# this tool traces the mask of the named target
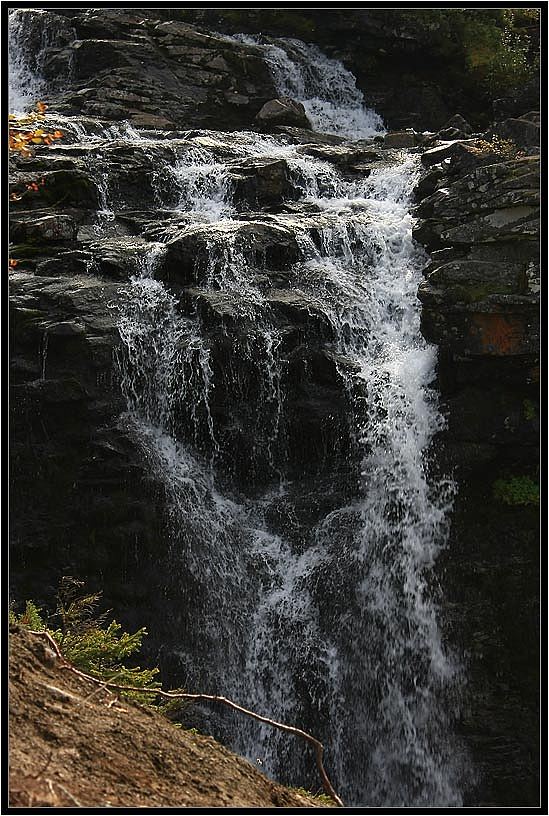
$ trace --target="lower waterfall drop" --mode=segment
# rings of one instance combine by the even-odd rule
[[[154,472],[167,486],[174,577],[180,575],[183,607],[195,610],[199,629],[182,633],[179,656],[183,678],[195,688],[223,694],[274,719],[306,726],[327,744],[327,761],[344,800],[356,806],[459,805],[462,761],[451,734],[451,710],[459,689],[459,669],[442,647],[432,575],[435,557],[444,544],[452,483],[429,484],[427,454],[430,441],[443,424],[430,383],[434,379],[435,351],[420,335],[417,293],[423,256],[412,242],[409,199],[417,174],[417,159],[409,157],[354,183],[332,174],[329,192],[320,195],[309,181],[309,202],[320,225],[315,241],[299,219],[291,222],[302,257],[290,269],[290,289],[311,303],[321,322],[347,399],[350,445],[345,473],[320,473],[303,482],[310,495],[322,495],[326,478],[346,481],[346,497],[311,519],[290,522],[301,488],[286,463],[288,380],[280,335],[247,245],[238,243],[240,221],[231,220],[230,188],[213,185],[211,207],[218,210],[221,220],[203,222],[209,180],[193,195],[209,255],[204,266],[205,285],[235,301],[235,317],[249,327],[249,341],[224,328],[230,356],[222,373],[211,359],[207,330],[199,315],[184,317],[162,282],[154,279],[155,260],[162,257],[162,244],[154,245],[143,272],[135,278],[119,324],[126,351],[121,368],[134,428]],[[253,442],[248,454],[249,483],[262,474],[253,492],[243,487],[219,439],[211,396],[222,375],[235,395],[244,385],[242,375],[255,381]],[[300,758],[286,737],[265,727],[221,716],[216,733],[276,778],[294,783],[311,772],[309,760]],[[248,389],[235,410],[241,433],[245,432]],[[311,159],[307,177],[326,172],[324,163]],[[290,221],[283,215],[269,217],[288,230]],[[189,173],[196,179],[193,153],[189,154]],[[303,167],[294,167],[296,179],[303,176]]]

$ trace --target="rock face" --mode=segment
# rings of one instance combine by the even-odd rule
[[[455,613],[449,625],[455,639],[467,651],[468,699],[462,730],[469,738],[476,764],[484,777],[477,794],[481,801],[536,801],[537,768],[525,758],[536,754],[538,619],[537,601],[528,588],[538,582],[538,514],[535,507],[507,506],[494,499],[494,482],[518,476],[537,480],[539,424],[539,155],[508,156],[467,141],[434,148],[421,157],[428,170],[418,184],[415,236],[431,251],[418,294],[422,303],[422,330],[426,337],[439,346],[439,382],[449,425],[439,440],[458,475],[459,491],[456,501],[450,544],[442,566],[450,583]],[[511,779],[507,772],[511,764],[515,770]]]
[[[468,444],[474,459],[480,455],[487,461],[497,457],[502,448],[531,445],[534,459],[537,436],[536,423],[525,418],[522,402],[537,398],[537,375],[539,336],[539,156],[509,158],[485,155],[469,144],[455,143],[462,149],[445,159],[442,168],[430,171],[429,176],[437,178],[435,191],[421,200],[416,212],[420,219],[414,235],[431,250],[431,261],[424,271],[426,279],[418,292],[423,305],[422,323],[424,335],[442,348],[442,377],[450,377],[456,382],[455,411],[451,411],[451,429],[459,443],[461,457],[467,458]],[[488,415],[495,409],[489,383],[497,390],[501,408],[483,428],[481,406],[488,400],[486,411]],[[425,163],[431,166],[432,154],[445,151],[435,149],[424,154]],[[506,365],[509,372],[505,384],[500,381]],[[462,383],[466,385],[467,397],[465,402]]]
[[[66,114],[78,113],[110,121],[129,120],[137,127],[153,128],[223,127],[227,129],[249,127],[255,115],[265,102],[276,95],[269,71],[256,48],[201,31],[192,25],[172,20],[164,21],[150,9],[142,12],[86,9],[56,14],[48,12],[38,16],[33,11],[19,10],[27,42],[29,60],[36,59],[43,44],[44,30],[60,30],[59,35],[41,58],[43,75],[58,86],[58,94],[49,100],[51,109]]]

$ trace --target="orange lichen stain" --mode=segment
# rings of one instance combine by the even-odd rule
[[[478,353],[501,356],[518,354],[523,351],[526,326],[520,317],[513,317],[500,314],[474,314],[471,320],[471,334],[478,349]]]

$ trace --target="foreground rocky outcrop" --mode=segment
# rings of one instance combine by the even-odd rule
[[[14,808],[163,808],[167,807],[230,808],[320,808],[330,806],[323,802],[272,782],[249,763],[233,754],[211,738],[176,727],[161,714],[126,700],[81,678],[64,668],[46,641],[18,627],[12,627],[10,633],[10,756],[9,807]]]

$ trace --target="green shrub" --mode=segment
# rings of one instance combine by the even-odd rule
[[[27,601],[23,612],[18,615],[10,607],[9,614],[9,624],[18,624],[32,630],[40,631],[46,628],[41,615],[39,608],[31,601]]]
[[[302,787],[287,786],[289,787],[289,789],[310,799],[318,801],[318,802],[330,807],[334,807],[335,805],[334,800],[329,796],[325,793],[320,792],[314,793]]]
[[[493,489],[494,497],[499,501],[511,506],[539,506],[540,491],[539,484],[527,476],[515,476],[507,479],[499,479],[494,482]]]
[[[64,657],[78,669],[102,681],[137,687],[144,691],[124,691],[120,694],[143,704],[152,704],[156,697],[155,690],[161,688],[161,684],[154,679],[160,673],[158,668],[142,669],[138,666],[128,666],[125,661],[141,649],[142,641],[147,632],[144,627],[132,634],[122,631],[122,626],[114,620],[107,624],[107,614],[97,615],[96,609],[102,594],[80,594],[84,583],[71,577],[64,577],[61,582],[56,611],[49,618],[60,620],[60,628],[55,628],[45,624],[42,614],[34,602],[27,600],[24,612],[17,616],[10,608],[10,623],[16,623],[32,630],[46,630],[57,643]]]
[[[404,32],[408,30],[423,41],[427,50],[436,58],[447,62],[449,71],[456,73],[455,81],[460,80],[460,86],[480,87],[488,96],[506,95],[522,88],[539,74],[539,51],[531,31],[539,26],[539,9],[460,8],[454,9],[419,9],[411,11],[402,10],[386,12],[388,22],[394,22],[396,28]]]

